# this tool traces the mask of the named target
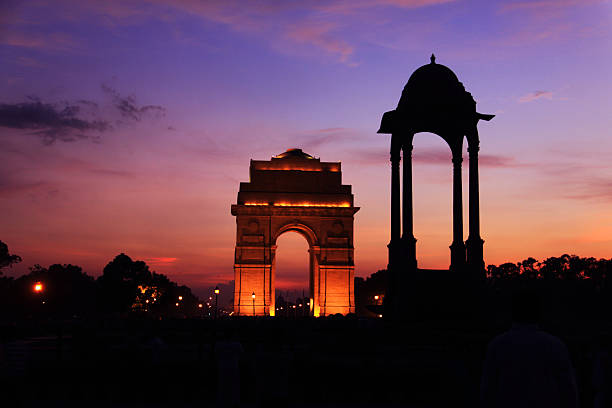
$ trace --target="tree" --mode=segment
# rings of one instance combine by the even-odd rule
[[[121,253],[105,266],[102,276],[97,279],[100,286],[102,306],[108,311],[122,313],[130,310],[135,301],[139,291],[139,283],[144,283],[150,281],[152,276],[145,262],[141,261],[134,261],[128,256],[123,253]]]
[[[71,317],[80,316],[94,312],[96,307],[96,284],[94,278],[84,273],[81,267],[69,264],[53,264],[47,268],[37,265],[30,268],[30,273],[16,280],[17,287],[23,294],[24,299],[33,297],[45,303],[44,310],[47,315],[62,317]],[[42,292],[33,294],[33,287],[39,281],[42,285]]]
[[[135,261],[125,254],[121,253],[105,266],[103,274],[98,280],[100,291],[100,299],[105,310],[111,312],[124,313],[132,311],[141,312],[148,311],[163,314],[193,315],[198,313],[199,299],[193,295],[190,289],[185,286],[179,286],[164,275],[149,271],[148,265],[142,261]]]
[[[2,273],[1,269],[14,264],[22,261],[22,259],[19,255],[9,254],[8,246],[4,242],[0,241],[0,276]]]

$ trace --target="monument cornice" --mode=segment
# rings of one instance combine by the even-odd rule
[[[231,214],[235,216],[240,215],[269,216],[302,216],[333,217],[352,217],[361,207],[318,207],[296,206],[253,205],[232,204],[231,209]]]

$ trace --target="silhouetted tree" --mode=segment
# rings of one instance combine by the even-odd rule
[[[55,264],[45,268],[39,265],[30,268],[30,273],[16,280],[18,290],[24,294],[24,298],[34,298],[36,303],[40,303],[39,309],[46,315],[56,317],[76,317],[95,312],[96,304],[96,284],[94,278],[84,273],[81,267],[69,264],[65,265]],[[33,293],[34,285],[39,282],[42,284],[42,290],[38,293]]]
[[[154,312],[158,314],[189,316],[201,313],[198,307],[199,299],[192,294],[191,289],[186,286],[179,286],[164,275],[149,271],[148,265],[142,261],[135,261],[125,254],[121,253],[104,267],[103,274],[98,280],[100,291],[101,305],[105,311],[120,313],[125,313],[130,311],[141,312]]]
[[[558,257],[550,257],[539,263],[535,258],[530,257],[516,264],[510,263],[505,263],[498,266],[494,265],[488,265],[487,270],[487,277],[494,280],[505,279],[515,279],[519,277],[522,279],[542,279],[546,281],[557,280],[573,281],[576,280],[593,280],[595,287],[600,288],[605,285],[605,281],[612,271],[612,260],[579,257],[575,255],[564,254]]]
[[[22,261],[22,258],[19,256],[14,254],[10,254],[8,247],[4,242],[0,241],[0,276],[2,273],[2,269],[8,266],[12,266],[14,264]]]
[[[138,293],[138,285],[139,281],[150,280],[151,274],[146,264],[141,261],[134,261],[127,255],[121,253],[105,266],[102,276],[98,278],[98,282],[100,289],[100,299],[102,303],[102,308],[107,311],[123,313],[130,311]]]

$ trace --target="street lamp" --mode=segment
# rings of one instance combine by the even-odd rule
[[[40,282],[36,282],[33,286],[33,288],[34,292],[38,295],[38,299],[41,300],[42,300],[42,304],[45,304],[45,301],[41,299],[44,287],[42,283]]]
[[[220,291],[217,285],[214,290],[215,296],[215,319],[217,319],[218,315],[218,296],[220,292]]]
[[[376,306],[377,304],[378,306],[379,295],[375,295],[374,298]]]
[[[183,297],[182,296],[178,296],[178,300],[181,301],[183,300]]]
[[[252,297],[253,311],[253,316],[255,316],[255,300],[256,296],[254,292],[253,292],[251,296]]]

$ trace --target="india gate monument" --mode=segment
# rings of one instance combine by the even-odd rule
[[[236,204],[231,206],[231,212],[236,218],[236,240],[234,270],[235,281],[234,298],[234,313],[243,316],[275,316],[275,265],[276,243],[279,236],[288,231],[298,232],[307,240],[310,254],[309,298],[310,316],[319,316],[354,313],[354,259],[353,232],[354,216],[360,207],[355,207],[351,186],[342,184],[341,162],[322,162],[299,149],[290,149],[266,161],[250,160],[250,182],[241,182]]]

